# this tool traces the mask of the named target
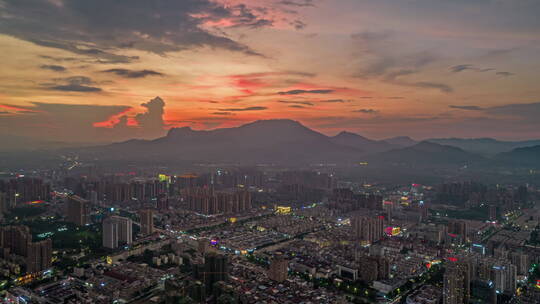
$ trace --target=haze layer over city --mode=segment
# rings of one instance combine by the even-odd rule
[[[540,27],[540,2],[533,0],[507,1],[379,0],[0,0],[0,281],[0,302],[49,304],[84,303],[178,304],[183,303],[239,304],[279,303],[478,304],[485,303],[540,304]]]

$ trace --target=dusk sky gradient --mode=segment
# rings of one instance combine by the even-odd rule
[[[105,142],[163,136],[170,127],[189,126],[197,130],[236,126],[259,119],[286,118],[297,120],[311,128],[331,136],[345,129],[375,139],[404,135],[419,139],[438,137],[492,137],[509,140],[540,139],[540,0],[252,0],[248,1],[176,0],[0,0],[0,136],[18,136],[43,140],[73,142]]]

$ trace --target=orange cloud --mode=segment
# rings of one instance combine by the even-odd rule
[[[33,113],[37,112],[37,111],[26,108],[4,104],[0,104],[0,108],[1,108],[12,111],[19,112],[33,112]]]
[[[133,110],[133,108],[131,107],[127,107],[122,111],[109,117],[107,120],[93,123],[93,127],[100,128],[111,128],[118,124],[120,121],[121,117],[126,116],[129,112]],[[138,126],[138,122],[133,118],[128,118],[127,123],[128,126]]]

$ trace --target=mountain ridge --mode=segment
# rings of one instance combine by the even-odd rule
[[[438,138],[428,139],[428,141],[440,144],[454,146],[470,152],[479,153],[486,155],[495,155],[501,153],[509,152],[517,148],[527,147],[540,145],[540,140],[511,141],[503,141],[492,138],[454,138]]]
[[[446,166],[455,166],[484,159],[455,147],[445,146],[428,142],[416,142],[406,137],[398,138],[407,146],[393,145],[385,141],[372,140],[352,132],[343,131],[334,136],[328,136],[307,127],[297,121],[284,119],[277,120],[260,120],[236,127],[210,130],[194,130],[189,127],[173,128],[163,137],[152,140],[134,140],[103,146],[87,148],[78,152],[90,158],[112,160],[117,159],[139,161],[148,160],[209,162],[284,163],[291,164],[322,163],[327,162],[349,164],[365,159],[397,161],[412,163],[424,162],[429,166],[436,166],[438,162]]]

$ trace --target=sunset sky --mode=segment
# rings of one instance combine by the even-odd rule
[[[259,119],[290,118],[329,136],[346,129],[374,139],[405,135],[418,139],[437,137],[492,137],[509,140],[540,138],[540,0],[229,0],[0,0],[0,136],[18,136],[48,141],[83,142],[103,142],[163,136],[170,127],[189,126],[197,130],[236,126]]]

